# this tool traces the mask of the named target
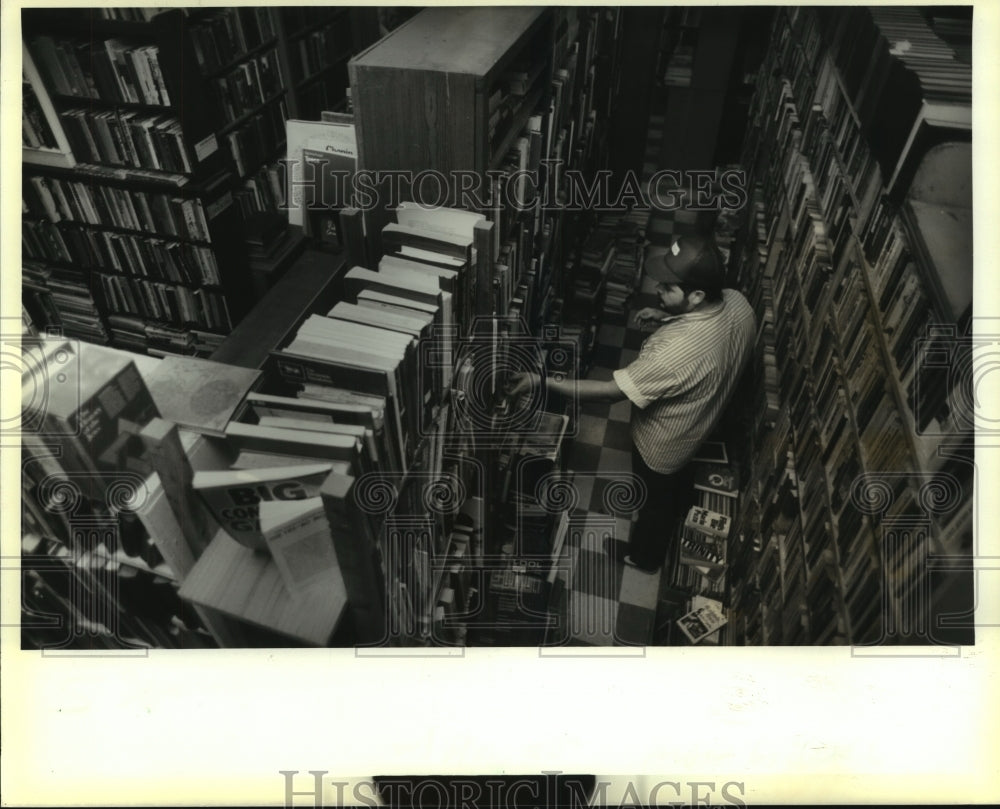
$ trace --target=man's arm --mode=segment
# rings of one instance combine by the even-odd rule
[[[625,395],[614,380],[564,380],[548,380],[546,384],[547,389],[566,397],[577,397],[582,400],[597,401],[620,401],[626,399]],[[540,385],[540,376],[535,373],[520,373],[512,376],[508,388],[508,394],[515,396],[520,395]]]

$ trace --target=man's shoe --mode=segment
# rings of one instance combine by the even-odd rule
[[[659,568],[652,568],[652,569],[643,567],[636,563],[632,559],[628,554],[623,559],[624,563],[641,571],[648,574],[652,574],[658,572]]]
[[[617,564],[627,563],[628,555],[628,546],[626,542],[619,540],[614,540],[609,538],[604,541],[604,552]]]

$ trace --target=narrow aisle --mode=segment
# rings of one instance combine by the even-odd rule
[[[609,541],[628,541],[634,515],[622,510],[623,501],[627,501],[627,488],[622,486],[631,472],[630,402],[582,404],[578,428],[567,453],[567,466],[571,470],[578,497],[577,508],[572,512],[569,529],[552,595],[552,609],[557,622],[549,631],[548,642],[566,638],[571,645],[645,645],[653,642],[663,569],[650,574],[612,559],[604,550]],[[605,318],[599,334],[588,379],[611,380],[613,371],[632,362],[648,334],[622,319]],[[652,245],[668,247],[674,237],[694,229],[694,215],[683,211],[668,211],[652,204],[645,237]],[[651,117],[641,178],[648,200],[651,190],[648,182],[658,167],[665,119],[660,115]],[[630,302],[629,311],[657,304],[652,288],[644,279]]]

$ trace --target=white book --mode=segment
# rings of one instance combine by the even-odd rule
[[[268,548],[290,596],[297,599],[314,589],[335,586],[343,586],[341,573],[333,543],[330,528],[323,507],[322,498],[315,497],[296,501],[275,501],[260,503],[260,526]]]

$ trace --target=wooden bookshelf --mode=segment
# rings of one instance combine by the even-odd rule
[[[349,62],[359,147],[360,169],[411,171],[433,169],[449,178],[452,171],[473,171],[483,178],[502,143],[490,144],[488,134],[489,92],[508,66],[522,55],[545,60],[550,48],[549,18],[539,9],[526,8],[427,8]],[[387,185],[380,189],[381,205],[367,213],[367,230],[373,243],[372,255],[380,255],[379,234],[390,218]],[[456,183],[451,178],[443,198],[434,201],[450,207],[459,203]],[[419,200],[420,189],[409,190],[415,201],[428,201],[429,190]],[[522,121],[531,110],[526,103],[517,110]],[[545,49],[528,49],[541,39]],[[399,132],[412,132],[412,137],[399,138]],[[511,125],[511,139],[520,131]],[[479,189],[479,199],[485,198],[485,189]]]
[[[937,371],[937,387],[929,387],[922,355],[914,352],[922,340],[945,349],[961,350],[963,324],[971,308],[971,209],[967,93],[960,79],[947,85],[955,97],[943,101],[938,77],[969,75],[949,49],[933,47],[937,65],[888,52],[895,31],[905,24],[916,50],[930,48],[936,37],[915,11],[796,9],[776,12],[770,50],[760,71],[743,161],[757,187],[736,269],[761,317],[775,327],[757,349],[777,367],[778,399],[757,412],[748,459],[757,486],[745,496],[739,519],[744,533],[770,536],[768,502],[794,503],[792,532],[804,541],[806,632],[793,640],[789,622],[780,636],[770,621],[775,609],[794,609],[794,603],[750,600],[741,589],[736,611],[744,642],[884,642],[883,627],[900,627],[911,609],[933,610],[932,604],[913,601],[932,578],[930,558],[936,553],[967,554],[971,532],[971,424],[964,424],[958,368]],[[885,486],[885,503],[864,511],[840,478],[848,461],[877,485]],[[926,487],[961,480],[958,506],[944,517],[921,509]],[[925,643],[967,642],[969,630],[906,636],[911,641]],[[895,108],[902,119],[894,132],[875,140],[882,105]],[[860,39],[871,44],[867,74],[843,55]],[[936,580],[952,597],[973,581],[953,576]],[[741,555],[749,575],[760,580],[764,557]],[[794,468],[795,486],[785,489],[775,470]],[[932,103],[914,96],[914,87],[924,87]],[[899,540],[899,532],[911,530],[920,541]]]
[[[69,335],[139,351],[208,354],[251,306],[250,290],[241,282],[245,255],[241,223],[233,205],[231,164],[218,111],[200,71],[193,31],[199,20],[175,8],[141,21],[104,19],[97,10],[25,11],[23,22],[25,52],[36,57],[37,73],[72,152],[72,164],[38,166],[25,162],[25,198],[31,211],[22,219],[25,232],[35,234],[25,253],[34,279],[46,279],[28,290],[56,320],[43,325],[62,326]],[[63,291],[66,282],[79,292],[76,303]]]
[[[530,8],[433,8],[424,9],[349,62],[361,170],[439,173],[445,184],[402,188],[402,198],[390,200],[387,186],[380,187],[378,205],[365,210],[368,266],[375,267],[382,253],[381,229],[393,220],[393,203],[409,201],[470,209],[486,215],[491,228],[477,232],[475,315],[485,322],[520,316],[526,325],[525,340],[541,333],[540,325],[550,323],[555,301],[572,282],[570,253],[578,249],[596,217],[539,209],[533,200],[522,206],[495,204],[497,186],[523,167],[537,188],[566,193],[561,169],[539,170],[542,158],[589,172],[607,164],[605,137],[618,83],[621,14],[616,9]],[[476,566],[502,564],[510,538],[504,527],[503,477],[510,472],[508,454],[519,446],[519,436],[484,436],[473,427],[457,421],[446,442],[451,457],[471,456],[482,473],[475,534],[482,537]],[[447,575],[432,581],[420,618],[424,623],[434,614],[438,591],[448,592]],[[475,199],[461,196],[457,173],[478,184]],[[491,633],[470,629],[470,643],[486,639]],[[559,520],[553,520],[552,538],[559,539]],[[488,584],[478,597],[491,604]],[[565,418],[554,402],[555,416],[565,428]]]

